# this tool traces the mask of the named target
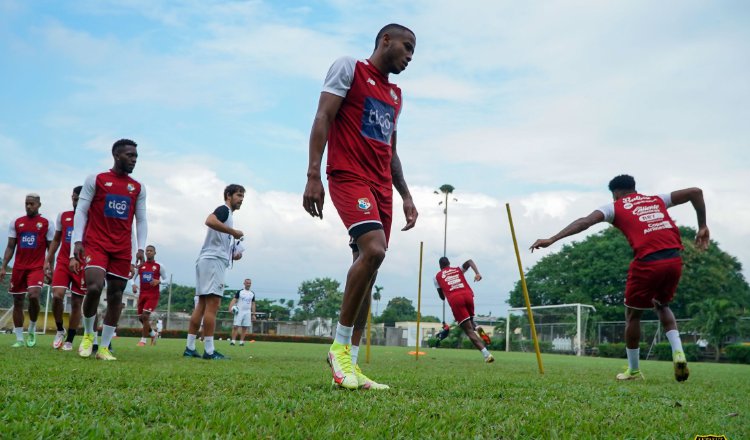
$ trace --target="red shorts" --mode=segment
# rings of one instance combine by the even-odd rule
[[[469,319],[474,317],[474,295],[470,292],[459,292],[446,297],[454,316],[454,318],[459,325]]]
[[[383,229],[388,243],[392,220],[392,201],[393,193],[392,188],[386,188],[373,185],[362,179],[351,174],[339,172],[328,176],[329,191],[331,199],[351,237],[353,242],[361,235],[372,230]]]
[[[44,272],[42,267],[35,269],[14,269],[12,272],[11,278],[8,290],[8,293],[13,294],[26,294],[29,288],[42,288],[44,281]]]
[[[124,259],[118,255],[114,255],[101,248],[95,244],[85,244],[85,267],[87,271],[90,268],[98,268],[104,270],[107,274],[115,276],[126,280],[130,279],[131,267],[131,262],[130,258]]]
[[[138,299],[137,308],[137,312],[140,316],[144,311],[153,312],[156,308],[158,304],[159,300],[159,294],[153,295],[155,294],[141,294]]]
[[[84,296],[86,291],[85,284],[84,270],[80,270],[78,274],[73,273],[69,268],[69,264],[61,262],[56,265],[52,279],[52,288],[63,288],[71,290],[71,292],[80,296]]]
[[[654,302],[664,305],[668,304],[674,297],[682,273],[682,259],[679,257],[647,262],[636,260],[631,261],[628,273],[625,291],[625,306],[636,309],[651,309],[655,306]]]

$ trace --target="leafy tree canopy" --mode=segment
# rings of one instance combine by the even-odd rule
[[[298,289],[300,298],[297,304],[298,307],[294,315],[294,320],[301,320],[316,317],[337,318],[343,298],[343,292],[339,290],[340,286],[339,282],[331,278],[326,277],[302,282]]]

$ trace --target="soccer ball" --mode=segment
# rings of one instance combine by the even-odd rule
[[[235,305],[232,308],[232,312],[233,314],[237,314],[239,311],[239,307]]]

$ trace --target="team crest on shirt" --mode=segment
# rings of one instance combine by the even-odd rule
[[[372,206],[368,198],[359,198],[357,204],[358,209],[365,211],[369,210]]]
[[[127,190],[132,193],[135,189],[135,187],[132,183],[128,183],[127,186]]]
[[[393,100],[397,105],[398,103],[398,97],[394,90],[392,89],[390,89],[390,95]]]
[[[37,222],[36,226],[38,230],[41,230],[42,226],[43,228],[43,223],[39,222]]]
[[[85,255],[85,263],[88,264],[90,263],[91,259],[91,257],[87,255],[86,257]]]
[[[152,266],[152,270],[156,270],[156,266],[154,266],[156,265]]]

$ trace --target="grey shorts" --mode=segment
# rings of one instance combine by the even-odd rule
[[[252,322],[251,317],[251,311],[245,312],[240,312],[235,315],[233,323],[234,326],[245,327],[250,327]]]
[[[199,258],[196,263],[196,293],[198,296],[207,295],[215,295],[223,297],[225,285],[226,264],[223,260],[211,258]]]

